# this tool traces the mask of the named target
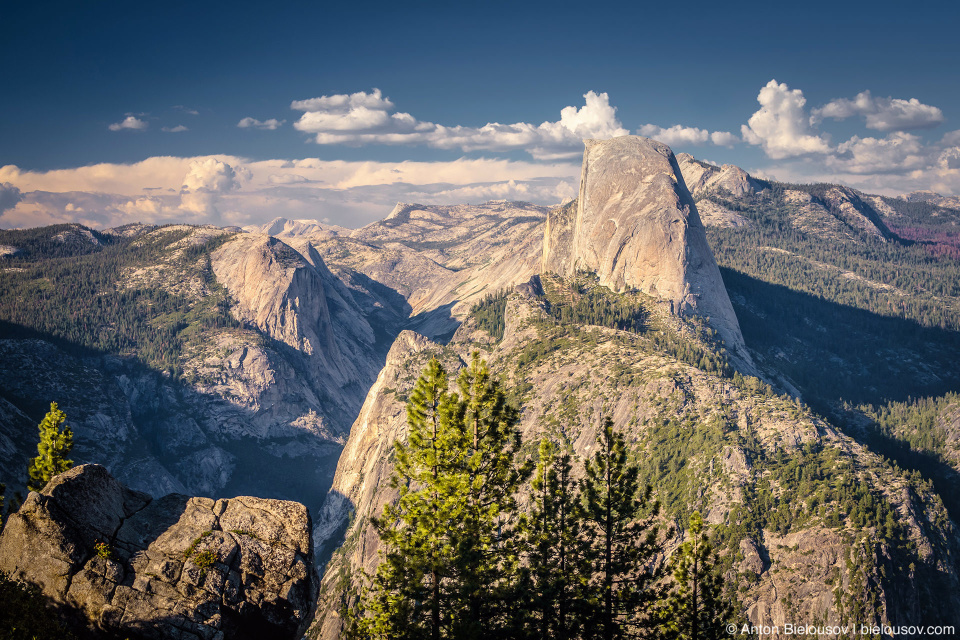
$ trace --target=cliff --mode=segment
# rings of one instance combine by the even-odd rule
[[[551,213],[544,238],[541,272],[572,276],[579,270],[596,271],[602,284],[615,290],[637,289],[667,303],[674,314],[707,317],[711,326],[716,329],[735,358],[744,365],[750,363],[737,320],[706,237],[703,225],[672,151],[665,145],[642,137],[627,136],[603,141],[585,140],[580,190],[575,219],[568,207]]]

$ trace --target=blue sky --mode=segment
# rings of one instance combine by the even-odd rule
[[[99,228],[136,220],[249,224],[281,216],[318,219],[353,227],[385,216],[395,201],[472,202],[501,197],[553,204],[576,192],[582,138],[641,133],[708,161],[737,164],[756,174],[792,181],[828,180],[889,194],[927,188],[960,195],[960,40],[955,35],[960,11],[948,2],[916,2],[895,11],[877,3],[834,2],[792,3],[535,3],[251,3],[18,3],[5,9],[0,48],[6,86],[0,109],[0,227],[79,221]]]

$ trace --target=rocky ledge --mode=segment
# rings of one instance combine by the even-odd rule
[[[313,564],[310,514],[305,506],[294,502],[246,497],[216,500],[173,494],[157,499],[122,486],[102,465],[81,465],[54,478],[41,493],[31,492],[18,513],[10,516],[0,537],[0,569],[13,577],[36,584],[55,607],[64,611],[83,636],[208,640],[300,637],[310,621],[319,583]]]

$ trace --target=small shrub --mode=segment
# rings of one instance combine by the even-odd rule
[[[196,538],[191,543],[187,549],[184,554],[184,559],[189,559],[193,554],[199,544],[203,539],[212,534],[212,531],[206,531]]]
[[[112,560],[116,558],[114,551],[109,543],[105,542],[97,542],[94,546],[97,553],[100,557],[105,559]]]
[[[198,568],[200,568],[202,573],[205,573],[218,559],[217,555],[214,551],[206,550],[196,554],[194,561]]]

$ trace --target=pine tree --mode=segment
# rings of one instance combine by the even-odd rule
[[[658,528],[655,521],[660,506],[651,500],[652,487],[639,488],[639,467],[627,462],[627,449],[623,436],[614,431],[612,420],[607,416],[598,437],[598,450],[585,467],[586,476],[582,483],[584,514],[587,538],[590,542],[589,557],[592,567],[587,603],[591,610],[587,637],[611,640],[652,632],[654,627],[654,605],[660,597],[656,584],[661,574],[655,561],[661,548],[657,540]]]
[[[662,630],[663,637],[672,640],[719,640],[730,636],[724,629],[734,612],[729,600],[724,598],[722,578],[716,570],[716,558],[704,528],[702,517],[697,511],[690,518],[690,539],[683,543],[671,558],[670,565],[676,586],[668,598],[662,614],[663,623]]]
[[[39,425],[39,431],[38,456],[32,459],[28,472],[29,476],[28,488],[32,491],[41,491],[54,476],[67,470],[73,466],[73,461],[66,459],[73,447],[73,434],[69,426],[64,425],[62,432],[60,427],[66,420],[66,414],[58,409],[56,402],[51,402],[50,410]]]
[[[351,634],[358,638],[431,638],[435,640],[449,637],[452,618],[449,583],[454,574],[457,530],[463,518],[463,495],[467,490],[462,470],[465,447],[462,430],[456,426],[457,401],[447,392],[448,378],[440,363],[433,358],[416,383],[407,406],[408,443],[395,442],[396,464],[391,483],[400,493],[397,503],[385,506],[383,515],[373,521],[386,551],[369,590],[365,593],[351,623]]]
[[[467,446],[464,471],[469,487],[464,497],[464,519],[459,539],[457,584],[462,612],[454,629],[455,637],[461,640],[484,637],[496,630],[508,634],[516,619],[510,612],[516,605],[515,590],[519,564],[518,537],[510,516],[516,509],[516,493],[532,471],[532,464],[515,465],[514,460],[520,447],[519,411],[508,403],[500,384],[492,379],[486,363],[480,359],[479,352],[473,351],[470,365],[461,371],[457,381],[460,394],[457,415],[462,417]]]
[[[447,392],[448,378],[439,362],[433,359],[416,383],[407,406],[409,432],[407,443],[395,443],[396,462],[392,485],[400,490],[398,500],[373,522],[387,551],[368,590],[364,593],[348,624],[349,635],[358,638],[429,638],[433,640],[479,638],[497,630],[504,634],[512,619],[510,609],[519,562],[513,530],[508,524],[514,511],[516,491],[529,474],[527,467],[516,467],[512,461],[520,444],[517,410],[507,404],[504,392],[475,352],[472,363],[458,377],[459,394]]]
[[[523,519],[523,542],[526,552],[526,562],[523,574],[524,604],[526,608],[526,637],[542,640],[552,639],[563,640],[579,637],[582,624],[582,601],[586,586],[586,566],[584,562],[584,542],[581,536],[582,515],[575,483],[571,476],[570,454],[557,454],[553,443],[545,439],[540,444],[538,467],[531,486],[531,514]]]

